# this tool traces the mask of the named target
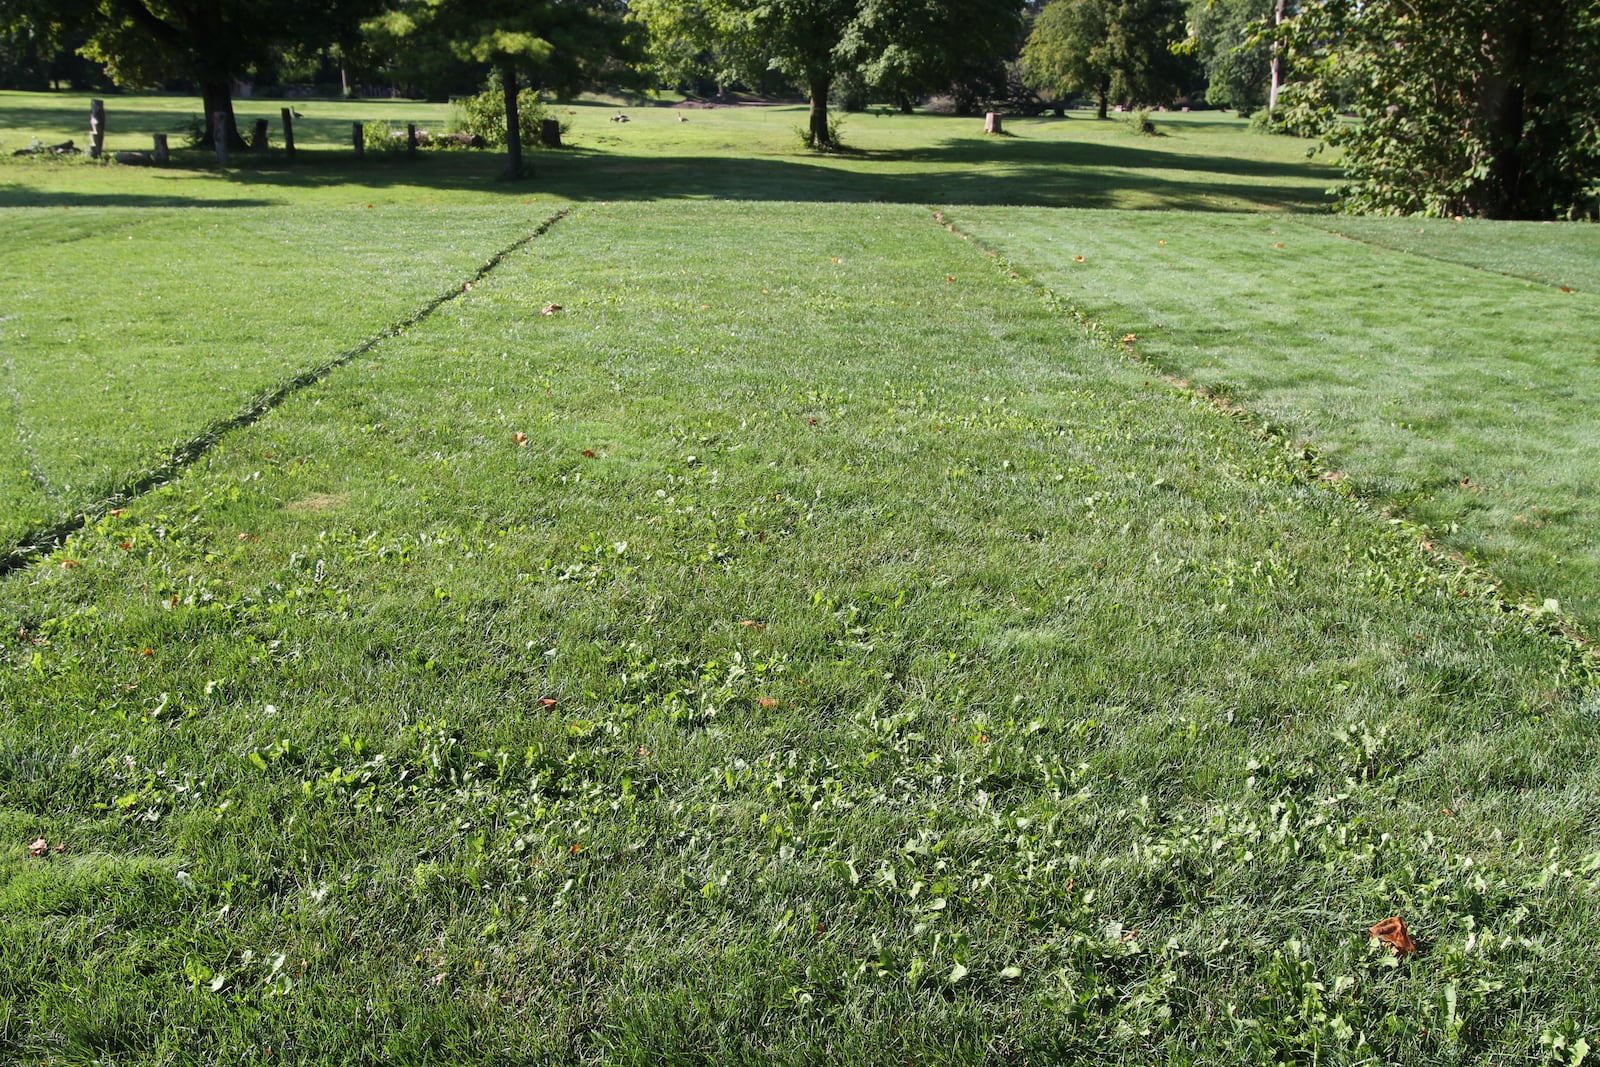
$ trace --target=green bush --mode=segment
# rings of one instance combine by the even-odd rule
[[[503,147],[506,143],[506,120],[503,91],[497,79],[492,79],[489,85],[477,95],[455,101],[450,122],[450,132],[479,137],[490,147]],[[551,116],[533,88],[522,88],[518,94],[520,141],[526,148],[540,145],[540,125],[543,120]],[[562,123],[562,132],[567,133],[567,124]]]
[[[1156,136],[1158,132],[1157,127],[1150,117],[1149,109],[1139,109],[1130,113],[1126,120],[1130,129],[1137,134],[1148,136]]]

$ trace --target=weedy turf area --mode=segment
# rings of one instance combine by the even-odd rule
[[[256,357],[206,351],[167,422],[127,456],[201,430],[261,384],[322,363],[448,290],[454,298],[215,440],[177,477],[88,524],[0,586],[0,1050],[42,1063],[1101,1062],[1578,1063],[1594,1035],[1600,860],[1595,662],[1541,616],[1507,610],[1483,566],[1455,565],[1374,506],[1410,473],[1372,432],[1336,452],[1345,484],[1305,460],[1298,432],[1333,456],[1325,421],[1236,416],[1170,385],[1116,341],[1125,315],[1136,356],[1205,380],[1150,336],[1225,353],[1179,263],[1152,258],[1188,240],[1292,278],[1294,257],[1379,254],[1287,218],[952,210],[1001,260],[946,230],[928,207],[862,203],[597,202],[460,209],[458,237],[332,294],[275,280],[271,255],[244,270],[309,304],[304,334],[239,333]],[[408,250],[425,203],[288,222],[317,248],[371,224]],[[170,220],[260,233],[294,209],[236,209]],[[1367,929],[1402,914],[1420,951],[1398,956]],[[1453,279],[1449,261],[1501,254],[1477,244],[1405,263]],[[120,417],[88,387],[72,400],[104,434]],[[9,210],[71,255],[66,224]],[[1314,294],[1340,329],[1363,303]],[[463,291],[483,256],[541,228]],[[1541,345],[1550,304],[1517,327]],[[1474,285],[1543,290],[1469,270]],[[1162,329],[1131,320],[1163,299]],[[1086,332],[1064,305],[1104,315]],[[1271,322],[1269,293],[1240,301]],[[1505,273],[1547,269],[1523,251]],[[1101,285],[1121,262],[1118,303]],[[1260,380],[1303,373],[1284,359]]]

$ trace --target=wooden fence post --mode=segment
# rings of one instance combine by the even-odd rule
[[[264,118],[255,120],[252,142],[252,149],[259,151],[265,151],[268,146],[268,135],[269,121]]]
[[[408,155],[415,156],[418,143],[416,125],[413,123],[407,123],[407,147]]]
[[[356,122],[352,124],[352,142],[355,154],[358,159],[363,157],[364,153],[364,128],[362,122]]]
[[[291,108],[286,107],[281,110],[281,118],[287,159],[291,162],[295,159],[295,145],[293,132],[292,117],[293,113]]]
[[[229,166],[229,151],[226,112],[215,112],[212,117],[212,132],[216,156],[219,166]]]
[[[155,133],[153,137],[153,157],[156,163],[163,164],[169,162],[170,156],[168,142],[168,135],[164,133]]]
[[[100,159],[103,153],[105,129],[105,111],[103,99],[92,99],[90,113],[90,134],[89,155],[91,159]]]

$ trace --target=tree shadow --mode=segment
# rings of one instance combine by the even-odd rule
[[[46,191],[15,185],[0,185],[0,208],[81,208],[104,207],[129,208],[240,208],[274,206],[281,201],[258,197],[243,197],[200,199],[188,196],[98,192],[93,193]]]

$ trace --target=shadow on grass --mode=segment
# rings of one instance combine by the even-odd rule
[[[704,199],[813,202],[879,202],[1097,208],[1126,207],[1212,211],[1271,210],[1306,212],[1326,210],[1334,170],[1325,165],[1185,153],[1180,145],[1116,144],[1056,139],[957,137],[923,148],[856,151],[825,159],[796,155],[741,156],[624,154],[583,146],[527,154],[533,174],[513,182],[503,179],[504,157],[496,152],[456,150],[373,152],[358,161],[347,148],[307,147],[291,165],[281,150],[237,155],[235,167],[216,171],[200,151],[174,152],[175,169],[211,173],[250,192],[237,198],[208,199],[204,196],[40,192],[18,185],[0,186],[0,206],[259,206],[279,201],[273,190],[412,188],[525,196],[535,192],[574,201]]]
[[[205,199],[176,195],[61,192],[48,192],[21,186],[0,186],[0,208],[15,207],[39,207],[60,208],[83,207],[154,208],[238,208],[271,206],[281,202],[274,199],[237,197],[229,198]]]

